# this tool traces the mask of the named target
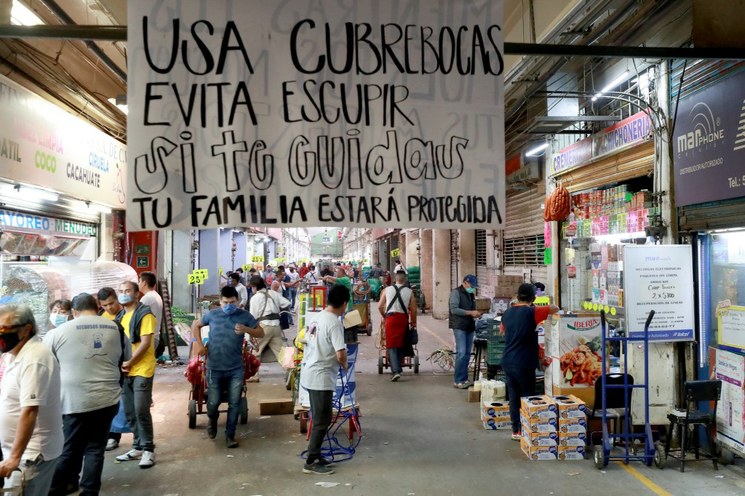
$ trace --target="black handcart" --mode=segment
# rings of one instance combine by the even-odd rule
[[[632,337],[623,335],[609,336],[607,330],[608,326],[605,311],[600,311],[602,340],[601,352],[602,362],[601,388],[602,412],[602,443],[594,446],[594,461],[596,468],[603,469],[611,460],[622,461],[627,464],[631,461],[643,461],[648,467],[654,463],[660,468],[664,462],[664,449],[659,442],[655,443],[649,419],[649,327],[655,313],[652,309],[646,320],[642,337]],[[624,359],[623,375],[623,381],[613,385],[607,380],[608,372],[608,353],[607,346],[609,342],[618,342],[622,353],[627,358],[628,343],[642,343],[644,355],[644,363],[645,383],[635,383],[629,379],[628,368],[628,360]],[[612,389],[623,389],[624,405],[624,411],[621,432],[608,433],[608,422],[607,397]],[[634,433],[631,418],[631,392],[635,389],[642,390],[644,395],[644,431],[639,433]],[[635,440],[641,440],[644,449],[641,453],[637,453],[634,447]],[[623,445],[623,451],[619,454],[612,454],[612,449],[618,444]]]

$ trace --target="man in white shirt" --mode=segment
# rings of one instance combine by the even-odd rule
[[[126,343],[123,329],[118,323],[97,315],[98,305],[90,294],[82,293],[72,299],[72,311],[75,318],[48,332],[44,338],[44,343],[50,348],[60,364],[62,415],[65,444],[55,470],[50,496],[65,495],[78,489],[84,494],[99,494],[101,487],[101,476],[110,425],[118,410],[122,380],[121,364],[125,358],[123,351]]]
[[[143,295],[139,303],[149,306],[156,319],[156,328],[154,336],[154,349],[158,351],[161,336],[163,309],[163,302],[162,297],[156,292],[157,282],[157,277],[153,272],[145,271],[139,275],[139,284],[140,291]],[[156,359],[158,354],[156,351]]]
[[[398,274],[400,272],[404,272],[404,275],[408,273],[405,267],[401,262],[400,260],[396,260],[395,263],[394,271],[393,272],[394,274]]]
[[[306,462],[303,468],[304,473],[324,475],[332,474],[334,470],[329,467],[330,463],[321,456],[321,445],[331,422],[333,405],[332,400],[339,368],[347,369],[347,353],[344,338],[344,331],[340,318],[344,313],[350,296],[347,287],[335,284],[328,293],[328,306],[311,321],[308,328],[300,378],[300,383],[309,393],[311,416],[313,423],[308,445]]]
[[[55,467],[63,447],[59,365],[52,353],[36,334],[38,328],[30,307],[18,305],[0,306],[0,353],[10,354],[0,387],[0,441],[3,453],[3,460],[0,464],[0,478],[12,477],[6,488],[21,485],[15,469],[19,468],[23,471],[25,480],[25,495],[47,496],[50,488]]]
[[[392,373],[391,381],[395,382],[400,379],[402,372],[402,367],[405,350],[406,335],[409,327],[416,328],[417,311],[416,300],[411,289],[406,286],[407,277],[404,271],[396,272],[395,284],[387,287],[382,291],[378,306],[379,311],[384,320],[385,330],[385,343]]]
[[[259,339],[257,355],[260,357],[268,345],[276,357],[277,361],[281,361],[279,355],[283,344],[282,337],[282,332],[280,326],[280,310],[289,308],[290,302],[279,293],[275,291],[268,289],[264,280],[259,276],[253,276],[249,282],[253,290],[254,294],[250,301],[250,313],[258,322],[264,331],[264,336]]]
[[[238,294],[239,298],[238,305],[240,309],[244,309],[248,303],[248,293],[247,289],[244,285],[240,283],[240,275],[234,272],[229,276],[229,280],[231,284],[236,290]]]

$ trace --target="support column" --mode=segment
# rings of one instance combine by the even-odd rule
[[[468,274],[476,274],[476,247],[475,230],[471,229],[463,229],[459,231],[460,237],[458,269],[459,279],[463,279]],[[486,283],[487,281],[479,281],[480,285],[482,282]]]
[[[426,304],[428,309],[432,309],[433,296],[434,286],[433,281],[434,263],[433,238],[431,229],[420,229],[421,263],[420,269],[422,289],[425,297]]]
[[[201,295],[216,294],[219,292],[219,281],[217,276],[218,268],[218,261],[220,258],[220,229],[207,229],[200,231],[199,238],[199,260],[196,268],[208,270],[209,278],[199,287]]]
[[[449,310],[448,302],[451,289],[450,284],[450,231],[445,229],[438,229],[432,231],[433,244],[434,248],[433,257],[433,282],[432,309],[434,318],[440,319],[444,319],[448,318]]]
[[[422,248],[420,246],[419,229],[414,230],[410,230],[406,232],[406,258],[402,260],[406,267],[416,266],[420,265],[418,248]]]

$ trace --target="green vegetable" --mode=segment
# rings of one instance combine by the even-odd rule
[[[567,371],[565,375],[565,381],[571,381],[571,380],[573,377],[573,373],[571,370],[567,370]]]

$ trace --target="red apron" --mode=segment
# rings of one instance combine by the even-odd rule
[[[385,317],[385,328],[386,348],[400,348],[404,346],[405,333],[408,327],[408,315],[403,313],[394,313]]]

